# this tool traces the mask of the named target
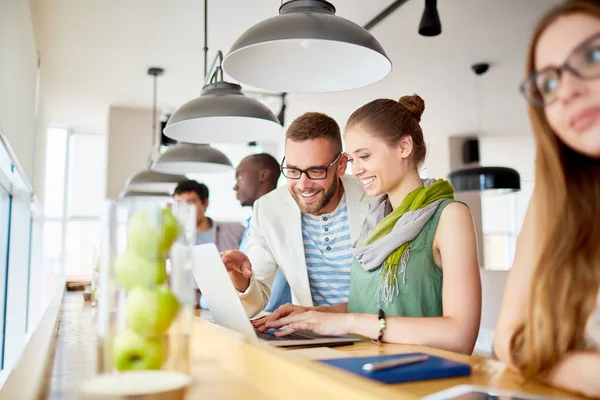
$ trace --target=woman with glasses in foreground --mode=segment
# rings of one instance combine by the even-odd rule
[[[514,264],[509,276],[495,336],[495,350],[500,360],[519,371],[527,378],[533,378],[593,397],[600,397],[600,98],[600,1],[567,1],[550,11],[540,22],[531,43],[527,64],[527,79],[520,88],[528,102],[536,143],[536,186],[518,243]]]
[[[474,228],[470,211],[464,204],[454,201],[454,188],[446,180],[420,179],[418,169],[427,154],[420,122],[425,103],[418,95],[402,97],[399,101],[387,99],[374,100],[355,111],[348,120],[344,137],[347,155],[354,175],[360,178],[368,194],[379,197],[367,215],[362,232],[352,250],[354,256],[348,303],[314,309],[286,304],[264,319],[254,323],[262,329],[287,327],[276,334],[285,335],[299,329],[307,329],[323,335],[359,334],[377,341],[425,345],[466,354],[471,354],[478,333],[481,309],[481,289]]]

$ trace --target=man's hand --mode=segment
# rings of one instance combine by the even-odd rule
[[[250,284],[250,279],[252,276],[252,269],[250,261],[246,255],[242,252],[237,250],[227,250],[220,253],[221,258],[227,269],[229,276],[232,281],[234,286],[240,293],[246,291]]]

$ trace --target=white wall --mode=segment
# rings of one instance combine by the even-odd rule
[[[108,143],[106,193],[107,198],[116,198],[123,189],[126,181],[130,176],[148,167],[148,158],[152,149],[152,110],[130,108],[110,107],[108,117]]]
[[[29,4],[27,0],[1,0],[0,5],[0,130],[7,138],[30,182],[32,180],[34,153],[36,87],[37,65],[37,53]]]

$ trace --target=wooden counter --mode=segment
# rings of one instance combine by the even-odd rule
[[[533,382],[525,383],[519,375],[505,368],[503,364],[497,361],[476,356],[467,356],[421,346],[386,344],[378,346],[366,340],[349,346],[300,350],[286,350],[274,348],[262,343],[252,344],[238,334],[198,317],[194,327],[192,340],[194,344],[196,357],[195,366],[202,366],[201,356],[211,357],[226,370],[233,380],[248,380],[267,396],[275,398],[298,399],[329,399],[333,398],[348,399],[407,399],[418,398],[462,384],[466,384],[490,387],[502,390],[514,391],[542,396],[566,398],[579,398],[573,394]],[[364,356],[383,354],[398,354],[420,352],[443,357],[470,364],[474,373],[469,377],[434,380],[400,384],[381,384],[311,360],[339,357]],[[193,372],[200,379],[201,375]]]
[[[516,374],[506,370],[500,362],[474,356],[470,357],[419,346],[385,344],[379,347],[367,341],[344,347],[289,350],[273,348],[265,344],[249,340],[237,333],[198,317],[194,317],[191,339],[191,372],[195,382],[186,398],[192,399],[247,400],[290,399],[308,400],[329,399],[359,400],[372,399],[414,399],[462,384],[470,384],[553,397],[578,398],[565,392],[534,383],[524,384]],[[56,400],[79,399],[79,386],[84,379],[93,375],[96,362],[92,350],[95,345],[95,329],[91,306],[84,304],[80,294],[67,293],[62,300],[63,305],[58,330],[55,334],[53,344],[32,337],[22,358],[0,392],[0,399],[14,400],[47,399]],[[468,363],[474,368],[470,377],[389,385],[381,384],[314,361],[316,359],[384,354],[399,354],[409,352],[422,352]],[[55,351],[48,363],[48,373],[44,380],[41,373],[31,373],[36,369],[43,371],[44,363],[40,353],[42,347],[54,347]],[[55,315],[49,314],[48,321],[41,324],[37,335],[53,335]],[[58,310],[60,296],[54,307]]]

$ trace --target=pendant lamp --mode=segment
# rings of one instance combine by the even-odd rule
[[[436,36],[440,34],[442,30],[441,22],[437,8],[437,0],[425,0],[425,8],[423,12],[419,27],[419,34],[423,36],[430,37]]]
[[[504,167],[482,167],[477,167],[462,169],[449,174],[449,179],[455,188],[455,192],[472,191],[478,191],[495,190],[505,192],[515,192],[521,189],[519,173],[515,169]]]
[[[234,43],[223,61],[223,68],[228,75],[244,84],[273,91],[292,93],[317,93],[342,91],[366,86],[382,79],[391,72],[392,64],[379,42],[364,28],[350,21],[335,15],[335,7],[329,2],[322,0],[290,0],[280,6],[278,15],[265,20],[253,26],[241,35]]]
[[[188,178],[184,175],[178,175],[158,172],[148,169],[134,175],[127,180],[125,187],[127,190],[138,191],[161,192],[172,192],[178,183]]]
[[[151,199],[167,199],[173,196],[168,192],[150,192],[144,191],[124,190],[119,196],[120,199],[138,198]]]
[[[494,166],[490,167],[475,165],[476,166],[460,169],[449,174],[449,180],[455,188],[455,192],[472,191],[483,191],[494,190],[504,192],[510,192],[519,191],[521,187],[520,182],[520,177],[519,172],[511,168]],[[466,140],[463,146],[463,162],[468,163],[479,163],[479,147],[477,139]],[[489,64],[485,63],[477,63],[470,67],[477,76],[481,76],[487,72],[489,68]],[[481,110],[479,110],[477,115],[481,116]],[[476,102],[480,105],[480,100]],[[481,131],[481,122],[479,127]]]
[[[221,66],[223,54],[219,51],[215,60],[219,63],[213,75],[203,88],[201,96],[184,104],[175,111],[167,123],[164,132],[166,136],[179,141],[190,143],[233,143],[257,140],[271,139],[281,134],[282,127],[275,115],[263,104],[257,100],[245,96],[241,90],[241,86],[224,81]]]
[[[225,154],[209,145],[205,144],[178,143],[169,147],[165,152],[158,157],[151,166],[152,170],[165,173],[214,173],[227,172],[233,169],[232,163]]]
[[[126,182],[125,186],[126,190],[138,191],[161,192],[170,192],[174,190],[178,182],[187,179],[184,175],[167,174],[154,171],[150,169],[146,169],[130,177]],[[153,67],[148,69],[148,74],[154,77],[153,113],[152,133],[154,149],[150,156],[150,164],[154,153],[159,154],[160,139],[156,136],[161,134],[156,130],[156,112],[157,82],[157,77],[165,73],[163,68]]]

